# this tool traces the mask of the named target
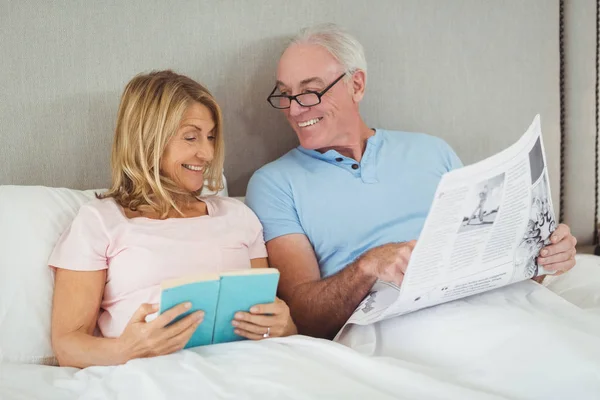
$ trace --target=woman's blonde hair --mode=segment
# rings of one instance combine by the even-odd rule
[[[223,189],[222,175],[223,171],[224,148],[221,110],[211,93],[204,87],[188,77],[167,70],[138,75],[127,84],[121,97],[112,149],[111,165],[112,173],[112,184],[110,190],[98,197],[103,198],[113,197],[122,207],[136,210],[139,206],[148,205],[165,219],[172,208],[182,214],[174,200],[174,195],[190,194],[176,185],[172,180],[162,175],[160,169],[161,159],[170,140],[177,132],[185,112],[189,106],[195,102],[202,104],[208,108],[212,115],[214,123],[214,158],[207,167],[204,174],[209,190],[216,191]],[[199,191],[191,194],[198,195]]]

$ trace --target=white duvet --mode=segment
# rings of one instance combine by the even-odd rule
[[[325,398],[360,399],[600,399],[600,315],[594,307],[580,308],[540,285],[528,281],[365,327],[354,327],[342,339],[343,344],[299,336],[255,342],[248,341],[203,347],[157,358],[135,360],[119,367],[95,367],[82,370],[28,365],[0,364],[0,399],[213,399],[320,399]],[[600,267],[591,274],[579,268],[592,296],[594,288],[600,288]],[[580,297],[585,287],[579,287],[576,293]]]

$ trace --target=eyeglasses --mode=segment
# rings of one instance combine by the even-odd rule
[[[292,96],[284,95],[273,95],[277,89],[277,85],[273,90],[267,99],[271,106],[277,109],[285,109],[290,108],[292,100],[295,100],[301,107],[310,107],[321,103],[321,97],[347,74],[343,73],[327,87],[320,92],[309,91]]]

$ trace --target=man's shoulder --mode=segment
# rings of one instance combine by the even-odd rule
[[[398,145],[432,146],[432,145],[436,146],[445,145],[446,143],[442,138],[432,135],[426,133],[391,130],[382,129],[378,129],[378,132],[381,132],[383,139],[387,142]]]
[[[391,154],[397,154],[402,153],[406,155],[411,155],[424,162],[429,162],[433,160],[444,160],[455,167],[460,165],[460,163],[452,148],[443,138],[424,133],[386,130],[382,130],[382,140],[391,152]]]
[[[258,169],[252,176],[260,176],[267,177],[270,179],[280,179],[288,176],[296,170],[302,167],[301,159],[303,154],[295,147],[277,159],[266,164]]]
[[[381,130],[381,135],[384,151],[388,159],[397,160],[393,162],[406,162],[414,164],[427,165],[435,165],[441,167],[440,171],[449,171],[457,168],[462,167],[462,163],[452,148],[443,138],[423,133],[409,132],[386,130]]]

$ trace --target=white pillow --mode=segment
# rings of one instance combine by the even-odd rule
[[[51,309],[53,289],[53,274],[47,263],[48,258],[63,231],[67,228],[79,210],[80,206],[94,198],[94,193],[102,190],[83,191],[61,188],[53,188],[37,186],[0,186],[0,362],[11,362],[56,365],[57,362],[52,351],[50,335]],[[216,195],[227,195],[227,186]],[[215,194],[207,190],[201,194]]]
[[[60,235],[68,226],[76,214],[80,206],[93,198],[95,192],[33,186],[0,186],[0,362],[16,362],[42,364],[56,364],[50,341],[50,324],[53,283],[52,273],[46,264],[49,256]]]

